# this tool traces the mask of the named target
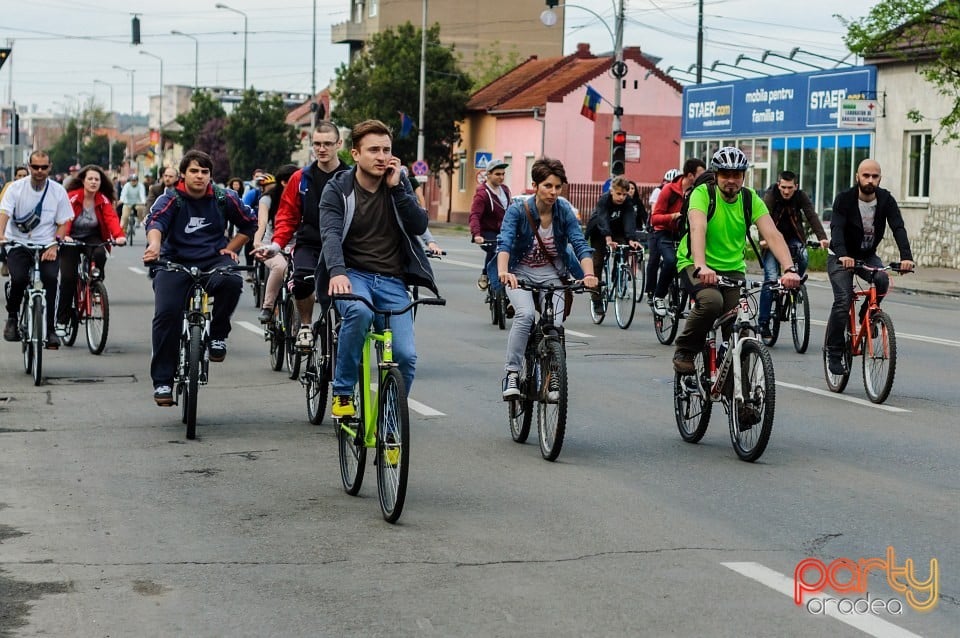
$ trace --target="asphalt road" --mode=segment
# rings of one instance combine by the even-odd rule
[[[143,246],[117,249],[107,268],[112,316],[107,352],[96,358],[79,345],[45,354],[46,384],[37,389],[24,373],[17,344],[0,344],[0,636],[289,636],[300,635],[617,636],[858,636],[955,635],[960,615],[958,395],[954,359],[960,353],[958,301],[893,293],[884,304],[898,328],[900,358],[893,392],[883,407],[866,401],[858,368],[843,396],[826,393],[819,351],[830,294],[824,284],[810,283],[815,322],[807,355],[797,355],[787,339],[773,349],[778,384],[775,426],[767,452],[756,465],[737,461],[719,405],[700,445],[683,444],[676,430],[672,406],[671,349],[657,343],[646,305],[628,331],[591,323],[582,297],[567,325],[571,401],[567,439],[558,463],[543,462],[536,445],[512,443],[499,394],[506,334],[491,326],[475,283],[482,253],[461,239],[447,238],[448,256],[435,266],[448,306],[422,309],[417,320],[419,363],[412,405],[413,459],[407,503],[399,525],[389,526],[380,515],[371,471],[358,499],[342,492],[332,427],[308,425],[301,385],[270,369],[249,293],[241,300],[225,363],[211,365],[211,384],[201,390],[199,440],[186,441],[178,410],[154,407],[148,371],[152,293],[138,263]],[[920,580],[938,560],[937,606],[924,614],[905,604],[901,613],[819,615],[793,603],[794,568],[804,558],[884,558],[893,546],[898,568],[909,558]],[[871,600],[904,600],[875,565],[866,582]],[[853,601],[862,595],[829,593]]]

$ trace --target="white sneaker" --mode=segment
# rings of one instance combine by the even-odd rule
[[[313,347],[313,335],[310,326],[301,326],[296,339],[296,347],[303,349],[309,349]]]
[[[504,400],[509,400],[515,397],[519,397],[521,393],[519,387],[519,378],[517,372],[508,372],[503,381],[502,396]]]
[[[67,334],[67,330],[68,326],[64,323],[55,323],[55,334],[59,337],[64,338]]]
[[[667,309],[664,298],[653,298],[653,310],[656,315],[662,317],[666,316],[667,312]]]

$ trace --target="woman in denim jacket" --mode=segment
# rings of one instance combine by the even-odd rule
[[[558,199],[562,186],[568,181],[561,161],[541,157],[534,163],[531,174],[536,194],[522,202],[513,202],[507,210],[497,240],[497,273],[499,282],[506,286],[508,299],[516,311],[508,338],[503,391],[504,401],[520,395],[518,376],[530,331],[535,320],[535,306],[532,292],[517,288],[518,277],[537,284],[562,283],[562,279],[579,266],[584,274],[584,284],[596,288],[598,281],[593,273],[592,250],[584,237],[578,221],[567,203]],[[555,293],[555,321],[557,326],[562,325],[564,304],[563,293]],[[535,239],[527,213],[528,209],[542,242]],[[573,255],[567,250],[568,244],[573,250]]]

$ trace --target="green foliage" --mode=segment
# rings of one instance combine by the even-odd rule
[[[48,150],[52,165],[51,174],[67,172],[68,168],[77,161],[77,148],[78,128],[76,120],[72,119],[68,121],[60,138],[58,138]]]
[[[336,74],[335,88],[332,96],[336,104],[331,117],[339,124],[350,127],[366,119],[379,119],[395,130],[393,153],[408,165],[416,158],[417,130],[404,138],[399,138],[399,112],[405,113],[416,120],[419,106],[419,75],[421,48],[421,31],[408,22],[395,30],[389,29],[374,35],[364,52],[348,65],[341,65]],[[459,121],[465,116],[471,81],[461,72],[453,49],[439,43],[439,24],[427,29],[427,71],[424,134],[425,138],[425,159],[435,173],[453,171],[452,149],[460,139]]]
[[[271,168],[290,162],[291,153],[299,146],[299,136],[297,130],[285,122],[287,111],[279,95],[260,100],[254,88],[250,88],[244,92],[243,98],[228,119],[224,132],[231,171],[238,175],[249,176],[256,167]]]
[[[960,32],[960,3],[954,1],[930,0],[880,0],[870,11],[867,16],[854,20],[838,16],[848,31],[844,40],[852,52],[865,57],[881,54],[891,55],[909,62],[920,60],[917,71],[953,104],[950,112],[939,118],[940,130],[937,135],[943,141],[955,142],[960,141]],[[910,119],[915,122],[924,119],[918,106],[911,110]]]
[[[176,117],[176,122],[182,127],[182,131],[178,133],[167,132],[165,135],[182,145],[185,151],[195,147],[205,125],[211,120],[226,117],[226,113],[220,103],[209,94],[202,91],[193,93],[191,99],[192,105],[191,110]]]
[[[475,92],[516,67],[520,62],[520,52],[514,44],[505,55],[501,50],[501,45],[499,41],[495,41],[489,47],[477,50],[474,59],[473,67],[471,92]]]

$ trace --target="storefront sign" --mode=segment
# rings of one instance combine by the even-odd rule
[[[859,129],[874,129],[877,115],[879,108],[878,100],[867,100],[845,99],[840,102],[838,117],[838,127],[846,129],[854,128]]]
[[[851,68],[748,79],[727,83],[719,83],[685,87],[683,94],[683,138],[719,137],[728,138],[771,134],[800,133],[837,128],[840,105],[843,100],[873,96],[876,89],[876,67],[864,66]]]

